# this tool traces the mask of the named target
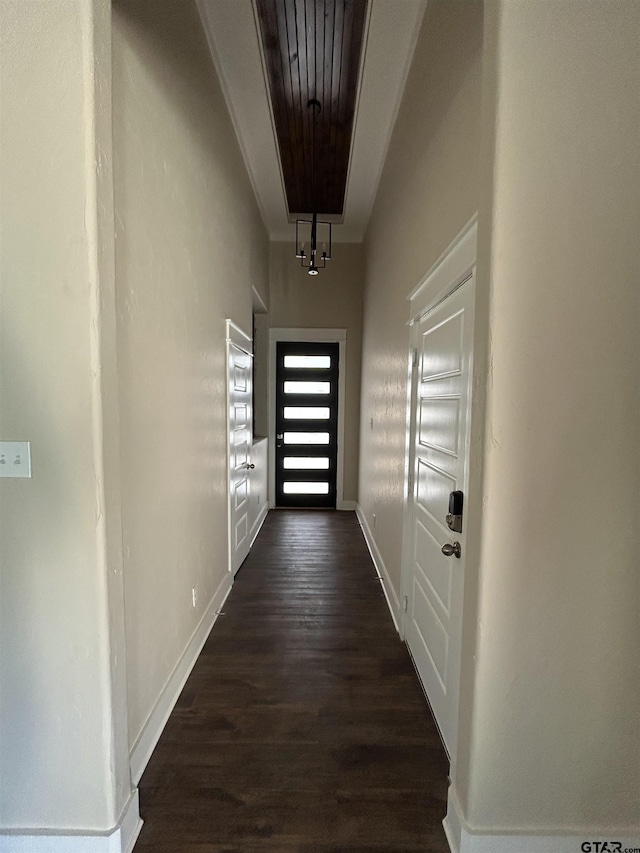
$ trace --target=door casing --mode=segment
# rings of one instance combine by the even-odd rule
[[[339,343],[338,411],[338,436],[337,459],[336,510],[356,510],[356,503],[344,500],[344,452],[345,418],[346,363],[347,329],[307,328],[270,328],[269,413],[269,507],[275,509],[275,421],[276,405],[275,394],[276,372],[276,344],[280,341],[296,342],[301,341]]]
[[[475,272],[477,252],[477,213],[435,263],[419,284],[409,295],[411,306],[408,384],[408,393],[410,401],[406,434],[404,495],[403,504],[403,534],[401,580],[401,601],[407,602],[412,575],[413,496],[410,487],[410,477],[413,473],[415,460],[414,456],[416,425],[418,366],[414,357],[417,345],[417,332],[420,319],[435,309],[460,287],[471,279],[475,295]],[[403,609],[400,615],[400,636],[405,640],[408,615]],[[467,414],[469,421],[467,433],[470,437],[473,408],[473,398],[469,388],[470,402]],[[466,498],[469,493],[469,463],[467,464],[463,489]],[[455,711],[454,728],[456,732],[459,714],[457,707]],[[468,445],[465,450],[468,462],[471,449]],[[471,365],[468,382],[472,381],[473,370]],[[456,755],[449,755],[453,766]],[[465,559],[467,574],[470,560]],[[457,534],[452,534],[452,538],[458,538]],[[468,573],[465,577],[465,586],[468,578]]]
[[[250,549],[250,492],[251,486],[250,469],[246,470],[245,478],[246,486],[245,510],[246,514],[246,536],[241,549],[235,546],[235,518],[234,505],[239,472],[234,460],[234,448],[232,437],[234,426],[231,410],[234,403],[232,395],[232,383],[234,378],[231,374],[232,356],[233,351],[239,351],[252,362],[253,358],[253,339],[231,320],[227,320],[226,352],[227,356],[227,499],[228,539],[228,571],[235,573]],[[253,430],[251,382],[252,382],[252,369],[249,374],[246,435],[247,441],[246,466],[251,460]]]

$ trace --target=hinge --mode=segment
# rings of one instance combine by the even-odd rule
[[[411,497],[413,490],[413,478],[414,476],[412,472],[410,472],[408,478],[408,496]]]
[[[408,596],[404,595],[406,596],[403,596],[403,608],[402,608],[405,613],[408,611]]]
[[[413,367],[417,366],[418,360],[418,354],[417,349],[414,348],[412,351],[412,365]]]

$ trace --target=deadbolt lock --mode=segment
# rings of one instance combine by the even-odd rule
[[[462,532],[463,495],[463,491],[452,491],[449,496],[449,511],[446,516],[446,522],[450,530],[454,532]]]

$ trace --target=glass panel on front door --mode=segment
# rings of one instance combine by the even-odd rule
[[[276,507],[319,507],[336,508],[338,375],[339,343],[295,342],[278,342],[277,346],[276,393]]]

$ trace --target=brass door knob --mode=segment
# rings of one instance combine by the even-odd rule
[[[461,548],[460,543],[456,541],[457,542],[451,543],[445,543],[442,547],[442,552],[444,555],[449,557],[454,556],[457,558],[461,558]]]

